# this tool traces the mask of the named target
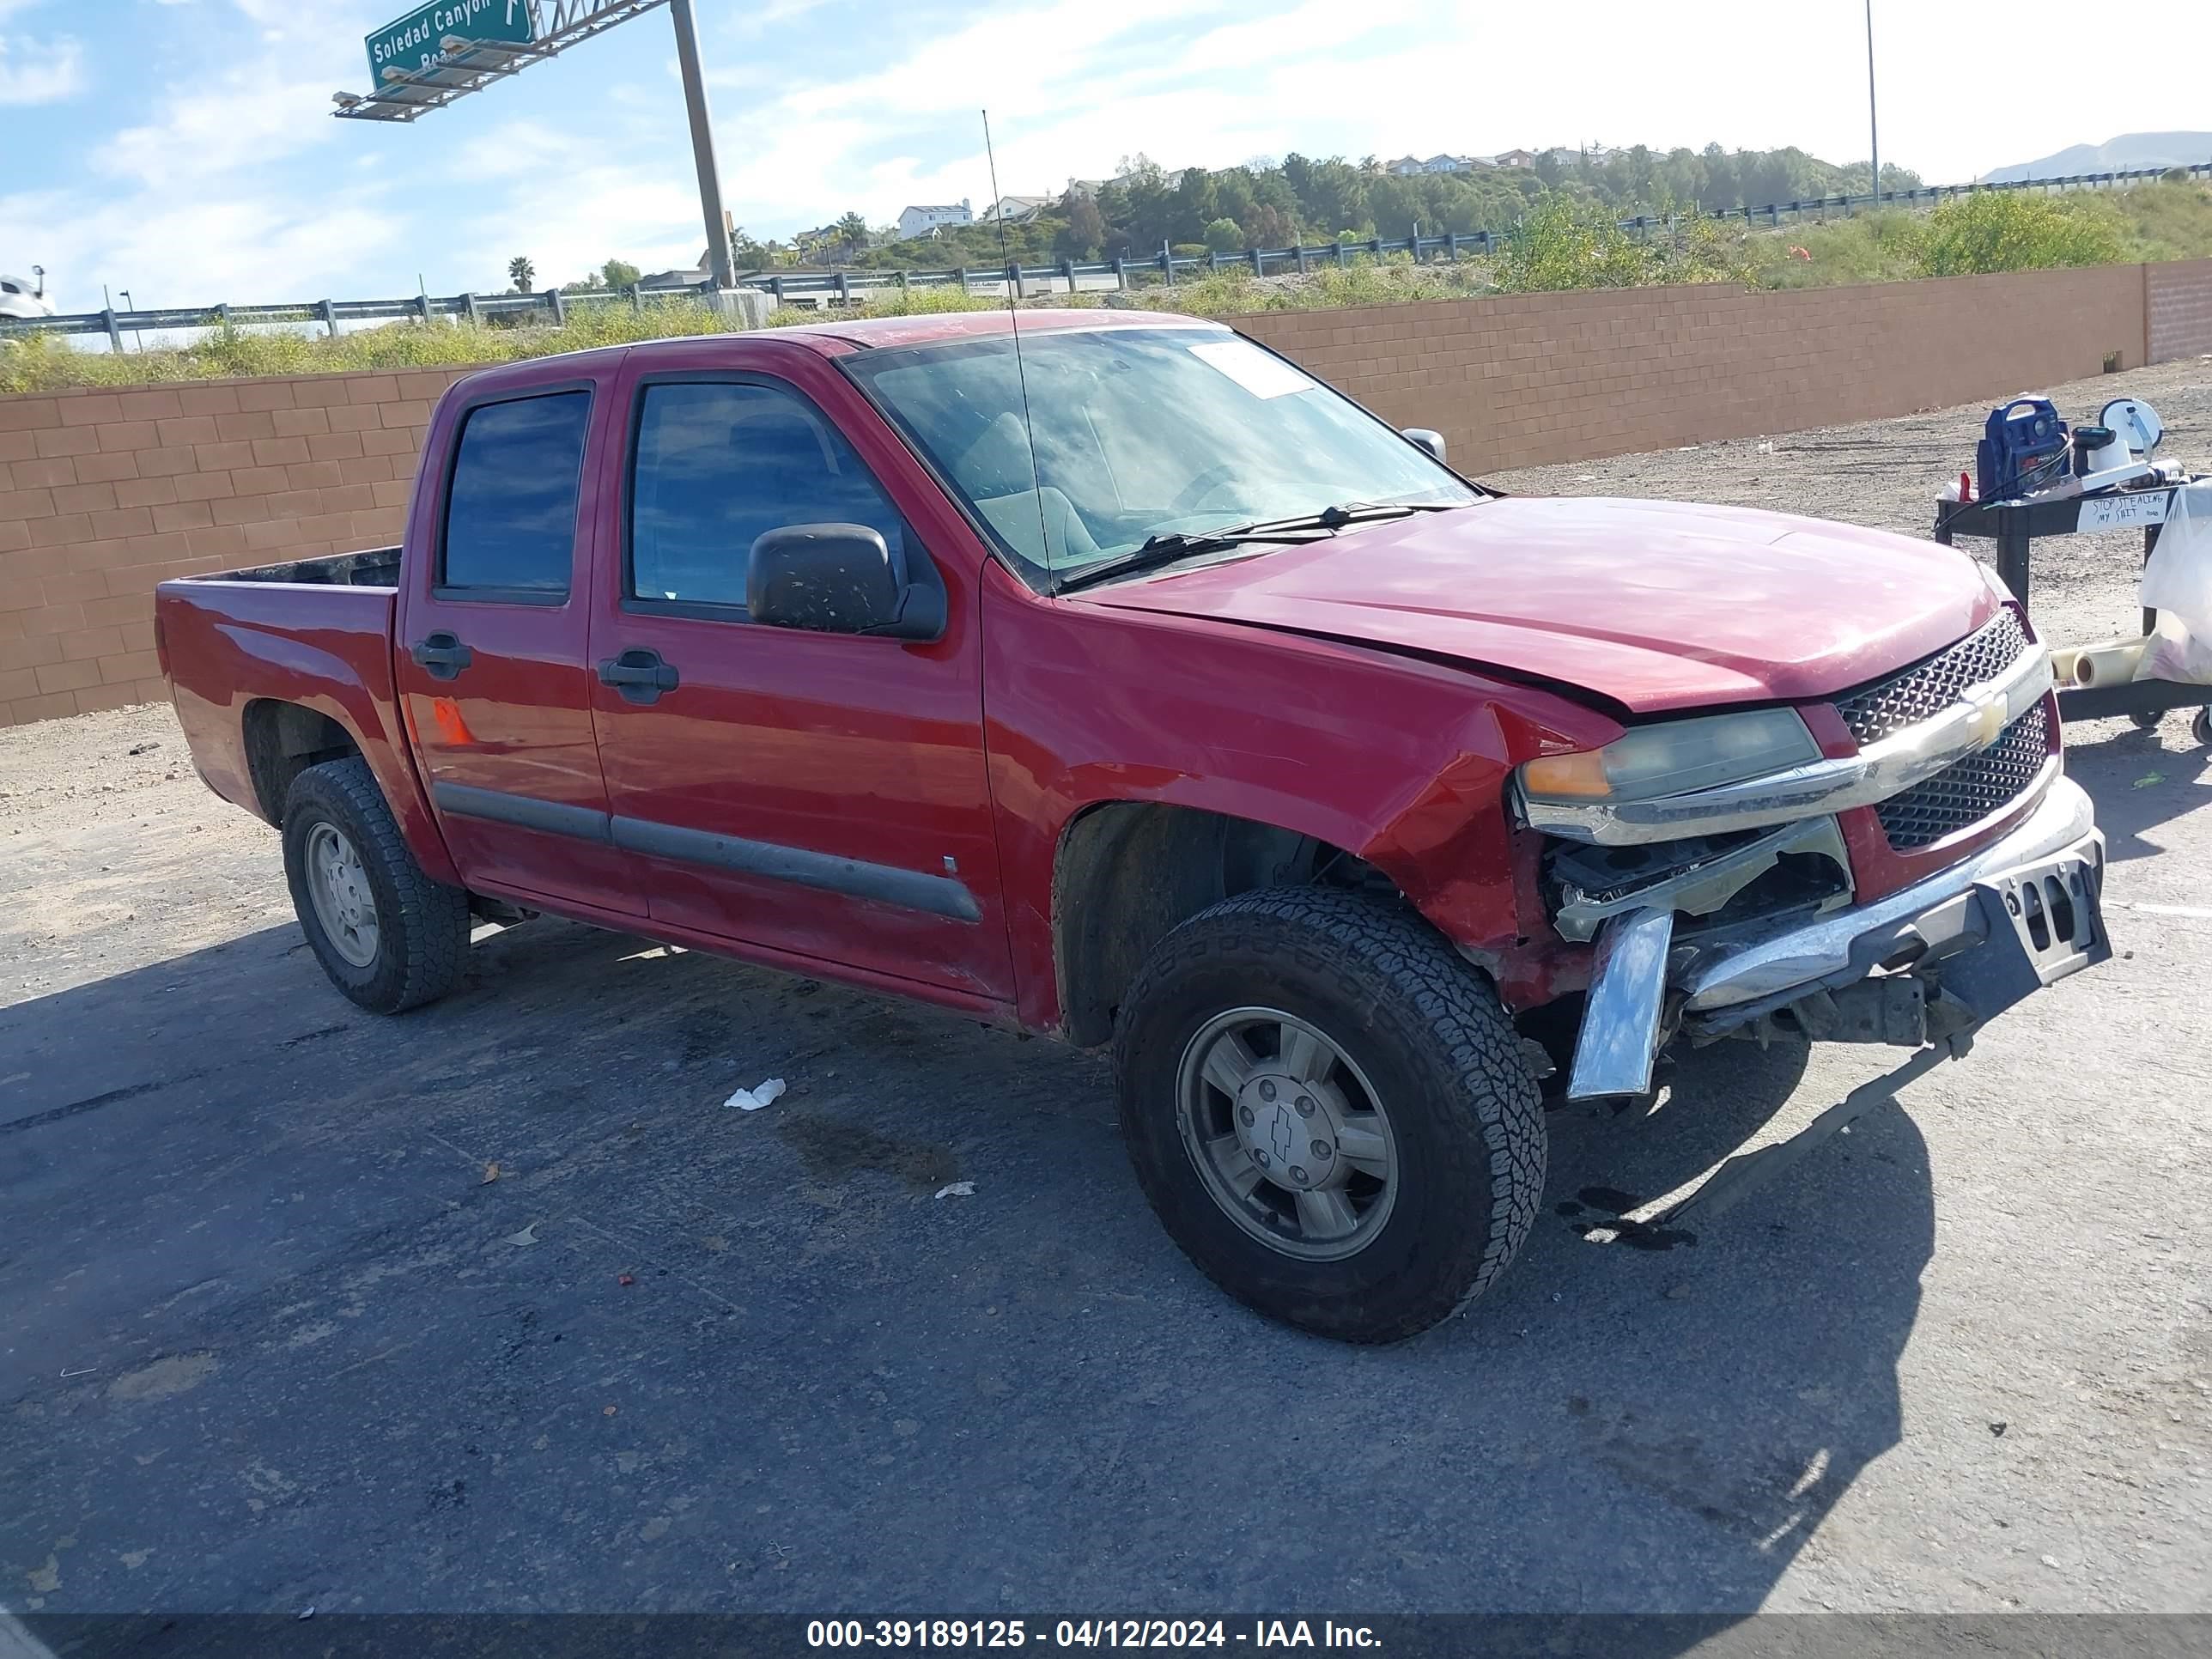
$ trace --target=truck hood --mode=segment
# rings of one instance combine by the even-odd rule
[[[1455,511],[1415,515],[1187,571],[1133,580],[1070,595],[1072,602],[1228,620],[1448,657],[1513,677],[1577,687],[1638,714],[1729,703],[1818,699],[1877,677],[1957,641],[1988,617],[1998,602],[1969,557],[1930,543],[1823,520],[1747,509],[1635,499],[1504,497]]]

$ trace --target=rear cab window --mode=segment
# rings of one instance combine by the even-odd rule
[[[444,512],[434,591],[442,599],[558,605],[568,596],[574,558],[579,495],[591,399],[588,391],[567,390],[480,404],[466,412],[459,432]]]

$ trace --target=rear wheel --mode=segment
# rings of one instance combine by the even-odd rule
[[[450,990],[460,976],[471,928],[466,893],[430,879],[416,861],[364,761],[352,757],[307,768],[294,780],[287,796],[283,830],[287,875],[301,926],[326,975],[344,995],[372,1012],[393,1013],[433,1000]]]
[[[1346,892],[1301,887],[1246,893],[1214,907],[1170,933],[1144,969],[1121,1012],[1115,1044],[1121,1122],[1141,1185],[1176,1243],[1224,1289],[1267,1316],[1342,1340],[1376,1343],[1413,1335],[1466,1305],[1502,1273],[1534,1222],[1545,1172],[1545,1133],[1539,1095],[1510,1022],[1489,987],[1410,911]]]

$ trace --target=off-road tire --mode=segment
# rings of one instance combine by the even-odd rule
[[[301,771],[288,790],[283,821],[283,846],[288,880],[301,927],[325,973],[340,992],[362,1007],[378,1013],[398,1013],[435,1000],[451,990],[461,976],[471,927],[466,892],[429,878],[408,848],[396,821],[365,762],[356,757],[317,764]],[[350,963],[335,947],[319,920],[307,886],[306,848],[310,833],[322,821],[341,831],[356,851],[374,899],[379,936],[376,957],[364,968]]]
[[[1332,889],[1263,889],[1224,900],[1177,927],[1154,950],[1119,1012],[1114,1051],[1121,1127],[1141,1187],[1171,1237],[1218,1286],[1264,1315],[1341,1340],[1378,1344],[1413,1336],[1467,1306],[1497,1280],[1532,1229],[1545,1181],[1547,1137],[1540,1096],[1513,1025],[1489,983],[1404,906]],[[1373,1080],[1398,1141],[1398,1194],[1378,1234],[1355,1255],[1322,1262],[1287,1256],[1246,1232],[1218,1204],[1186,1150],[1177,1118],[1177,1081],[1184,1049],[1208,1020],[1227,1009],[1254,1006],[1279,1010],[1316,1025]]]

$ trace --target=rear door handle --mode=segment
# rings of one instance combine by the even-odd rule
[[[599,663],[599,678],[605,684],[618,689],[625,700],[640,704],[653,704],[665,692],[675,689],[680,682],[677,668],[663,660],[655,650],[640,647],[625,650],[616,657]]]
[[[452,680],[473,662],[472,650],[450,632],[434,632],[413,646],[409,654],[434,679]]]

